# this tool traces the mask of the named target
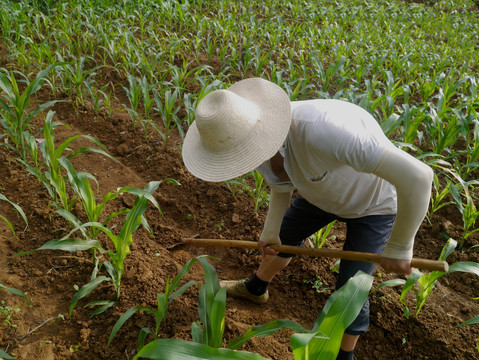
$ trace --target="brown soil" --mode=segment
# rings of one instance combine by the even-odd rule
[[[16,155],[0,146],[0,192],[22,207],[30,222],[27,229],[8,203],[0,201],[0,213],[15,224],[17,237],[13,236],[5,223],[0,221],[0,284],[24,291],[30,301],[30,307],[20,298],[0,289],[0,297],[10,306],[17,306],[22,310],[12,316],[15,327],[0,323],[0,348],[22,359],[131,359],[135,351],[138,332],[144,326],[154,329],[153,316],[138,313],[123,326],[110,347],[106,347],[111,330],[121,314],[134,305],[156,306],[156,293],[163,292],[166,279],[173,276],[188,260],[206,253],[220,259],[212,262],[221,279],[236,279],[251,276],[260,260],[258,252],[241,249],[187,247],[181,244],[181,238],[188,237],[258,240],[266,210],[254,214],[252,200],[247,194],[232,194],[225,185],[202,182],[187,172],[182,163],[180,150],[181,140],[174,137],[166,151],[159,137],[153,134],[145,140],[141,128],[134,129],[126,112],[115,112],[112,118],[83,108],[76,111],[69,102],[55,105],[55,120],[69,126],[55,129],[56,140],[60,142],[75,134],[89,134],[101,141],[118,163],[92,153],[78,156],[73,161],[75,168],[93,174],[99,182],[99,197],[122,186],[144,187],[148,181],[174,178],[182,184],[177,186],[164,182],[155,194],[165,216],[152,207],[146,212],[154,237],[141,228],[135,234],[131,253],[127,259],[120,300],[113,308],[98,316],[90,318],[92,309],[84,307],[89,301],[111,299],[115,295],[112,287],[104,285],[78,303],[70,319],[68,311],[76,285],[80,286],[88,282],[92,267],[90,252],[41,251],[21,256],[15,253],[36,249],[49,240],[63,236],[68,224],[54,212],[45,188],[16,161]],[[385,288],[371,294],[372,323],[369,332],[362,337],[356,351],[356,359],[479,359],[475,345],[479,336],[479,325],[453,327],[479,314],[479,302],[473,298],[479,296],[479,277],[470,274],[456,273],[441,278],[426,305],[417,317],[405,318],[398,300],[401,289]],[[231,298],[227,300],[225,342],[241,334],[249,327],[278,319],[291,319],[310,329],[330,294],[334,291],[335,273],[331,272],[334,259],[297,257],[270,285],[271,300],[263,306],[253,306],[245,301]],[[445,232],[457,239],[461,236],[462,222],[458,212],[452,206],[444,208],[432,218],[432,226],[425,222],[416,237],[415,257],[437,259],[445,241],[440,233]],[[171,337],[191,340],[191,323],[198,320],[198,287],[193,286],[182,296],[173,301],[160,332],[162,339]],[[292,332],[281,331],[271,336],[252,340],[242,348],[272,359],[293,359],[289,341]],[[450,261],[479,261],[479,247],[451,255]],[[126,196],[109,204],[108,213],[132,204],[132,197]],[[326,243],[327,247],[340,248],[344,237],[343,226],[335,226],[336,241]],[[203,273],[200,265],[196,265],[185,279],[203,282]],[[314,280],[319,275],[325,291],[319,293],[303,280]],[[375,285],[397,276],[377,274]],[[474,235],[468,241],[467,247],[479,243]],[[86,140],[79,140],[73,146],[90,145]],[[414,297],[409,297],[410,308],[414,308]]]

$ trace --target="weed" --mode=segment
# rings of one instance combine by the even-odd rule
[[[13,319],[12,319],[14,314],[20,312],[21,310],[18,306],[14,307],[8,306],[4,300],[0,300],[0,317],[3,318],[3,323],[8,326],[14,328],[18,327],[17,326],[17,325],[13,323]]]
[[[317,293],[322,293],[330,289],[328,288],[330,287],[323,288],[323,284],[324,285],[319,275],[318,276],[317,274],[316,279],[312,280],[307,279],[303,279],[303,283],[305,283],[311,285],[312,288],[316,290]]]

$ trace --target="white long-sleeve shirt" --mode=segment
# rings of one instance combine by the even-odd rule
[[[415,234],[426,213],[429,200],[432,172],[427,166],[396,148],[387,138],[374,118],[365,110],[353,104],[338,100],[317,100],[291,102],[292,120],[291,128],[280,152],[284,158],[284,168],[291,181],[283,184],[273,173],[268,160],[257,169],[271,186],[272,195],[270,207],[261,239],[269,243],[279,243],[279,229],[284,212],[288,206],[291,192],[295,189],[309,202],[325,211],[344,218],[355,218],[369,215],[394,214],[398,211],[397,185],[401,186],[402,203],[416,209],[403,209],[403,218],[408,217],[407,221],[402,220],[399,213],[390,240],[382,255],[400,259],[411,259]],[[399,165],[406,174],[388,174],[395,171],[382,162],[387,156],[400,159]],[[408,179],[408,172],[418,172],[423,175]],[[415,194],[411,187],[418,186],[419,194]],[[406,211],[413,211],[412,218]],[[416,197],[411,203],[410,195]],[[414,180],[415,184],[407,183]]]

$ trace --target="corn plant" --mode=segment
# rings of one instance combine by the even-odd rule
[[[203,257],[198,259],[201,263],[203,267],[205,275],[205,283],[200,287],[198,311],[200,320],[192,324],[192,337],[195,342],[219,349],[222,345],[225,322],[226,288],[221,288],[219,282],[216,271],[212,265],[208,263],[207,258]]]
[[[254,204],[254,211],[258,212],[261,207],[266,206],[269,202],[270,197],[267,191],[267,184],[264,180],[261,174],[255,169],[250,173],[246,176],[224,182],[233,192],[239,187],[248,193],[252,197]],[[253,177],[255,184],[253,186],[248,185],[248,179],[249,175]]]
[[[142,96],[142,89],[141,82],[142,81],[138,82],[134,75],[129,74],[127,78],[129,86],[123,88],[130,103],[130,107],[123,105],[129,114],[132,121],[134,127],[136,127],[136,124],[140,117],[138,110]]]
[[[437,159],[429,162],[430,165],[437,168],[455,180],[457,183],[448,187],[450,193],[456,206],[461,214],[463,219],[464,229],[462,238],[458,248],[461,250],[467,237],[479,230],[473,228],[478,217],[479,213],[475,205],[474,199],[469,189],[479,184],[478,180],[465,181],[458,173],[449,167],[449,163]],[[429,154],[423,154],[426,156]],[[465,198],[465,203],[463,199],[463,198]]]
[[[215,269],[208,261],[206,256],[201,256],[192,260],[185,265],[179,274],[187,272],[191,267],[191,263],[195,261],[199,261],[203,268],[205,276],[205,283],[200,287],[198,311],[200,320],[192,324],[192,336],[193,342],[174,339],[164,339],[154,340],[140,349],[135,359],[142,357],[147,357],[153,359],[186,359],[192,356],[196,359],[243,359],[247,360],[252,359],[264,359],[263,357],[252,353],[221,348],[223,344],[223,336],[225,320],[226,292],[226,288],[220,288],[219,281]],[[189,283],[182,286],[186,287]]]
[[[28,221],[26,216],[24,212],[20,206],[10,201],[7,197],[0,193],[0,200],[3,200],[11,204],[15,209],[21,216],[27,226],[28,226]],[[12,222],[8,221],[4,216],[0,215],[0,220],[2,220],[5,222],[12,232],[15,237],[16,235]],[[1,288],[1,283],[0,286]]]
[[[295,359],[327,359],[335,360],[339,350],[342,337],[345,330],[355,319],[362,307],[367,297],[373,281],[373,277],[359,271],[354,277],[349,280],[344,286],[334,292],[329,298],[311,330],[306,330],[296,323],[292,321],[282,320],[276,320],[266,324],[252,327],[239,337],[231,340],[228,344],[228,348],[233,349],[238,349],[251,338],[255,336],[266,336],[271,334],[280,329],[288,328],[300,333],[293,334],[290,341]]]
[[[89,173],[85,172],[77,172],[69,160],[62,156],[58,161],[66,171],[70,185],[77,197],[81,202],[82,207],[89,223],[96,223],[100,221],[100,217],[106,204],[124,192],[131,192],[129,188],[121,188],[115,193],[108,192],[103,198],[102,202],[97,205],[95,193],[91,186],[90,179],[96,184],[98,190],[98,184],[95,177]],[[67,209],[59,209],[55,211],[72,224],[82,231],[88,231],[83,235],[87,239],[96,240],[100,230],[94,227],[86,228],[82,227],[82,222],[71,212]],[[96,278],[99,270],[99,260],[97,254],[96,248],[93,248],[93,253],[94,267],[92,273],[91,279]],[[104,226],[114,218],[130,210],[125,208],[115,212],[111,213],[100,223]],[[139,191],[135,187],[134,191]]]
[[[76,60],[68,62],[63,61],[63,56],[57,53],[57,56],[62,63],[61,69],[62,69],[61,77],[64,90],[68,96],[72,97],[75,101],[76,106],[81,106],[85,105],[85,96],[88,92],[84,91],[95,82],[94,77],[96,75],[95,71],[103,66],[96,66],[91,68],[87,68],[87,60],[94,60],[90,57],[82,56]]]
[[[312,236],[309,239],[313,241],[314,247],[319,249],[323,246],[327,239],[327,238],[331,231],[336,221],[335,219],[334,221],[330,223],[326,226],[322,228]]]
[[[411,315],[411,311],[407,305],[406,298],[407,294],[412,290],[416,298],[415,311],[415,316],[418,316],[420,312],[433,290],[438,279],[446,274],[460,271],[461,272],[473,273],[479,276],[479,264],[472,262],[458,262],[449,266],[448,272],[434,271],[425,274],[416,269],[408,278],[407,281],[403,279],[395,279],[384,282],[374,290],[377,290],[386,286],[397,286],[404,285],[399,299],[403,305],[403,311],[405,316],[409,319]],[[446,261],[447,257],[457,248],[457,242],[451,238],[450,238],[442,250],[438,260],[441,261]],[[415,289],[415,284],[419,284],[419,289]]]
[[[157,91],[154,92],[154,99],[156,106],[154,110],[158,112],[162,121],[162,126],[153,121],[151,123],[152,127],[157,131],[163,140],[165,149],[167,148],[171,133],[175,127],[183,138],[184,136],[184,131],[181,125],[178,115],[180,108],[176,103],[178,98],[178,90],[172,91],[169,89],[163,92],[163,101],[160,97],[160,93]]]
[[[93,291],[103,282],[111,282],[114,287],[116,295],[116,299],[111,301],[96,301],[89,304],[91,306],[102,306],[93,312],[92,316],[97,315],[105,311],[116,303],[120,296],[120,290],[121,280],[124,269],[124,262],[130,251],[130,247],[133,241],[133,234],[141,224],[151,233],[151,229],[143,215],[150,201],[157,209],[161,211],[159,205],[156,200],[152,195],[154,191],[158,188],[162,181],[153,181],[148,183],[144,190],[128,187],[123,188],[118,191],[122,193],[129,192],[137,196],[132,207],[128,212],[119,234],[117,235],[109,228],[98,222],[87,222],[75,228],[68,234],[60,239],[51,240],[37,250],[48,250],[46,249],[69,251],[88,250],[94,248],[102,254],[106,255],[110,260],[105,261],[101,264],[105,269],[109,276],[102,275],[93,279],[87,284],[82,286],[74,296],[69,309],[70,316],[78,301]],[[83,239],[70,237],[73,233],[80,230],[84,236],[88,228],[98,229],[108,237],[114,246],[114,250],[106,250],[100,245],[99,241],[91,238]],[[166,179],[166,181],[176,184],[178,184],[174,179]]]
[[[451,194],[455,201],[455,203],[462,216],[464,230],[460,245],[459,246],[460,250],[464,246],[465,240],[472,234],[479,231],[479,228],[474,229],[475,222],[479,216],[479,211],[476,207],[475,202],[469,190],[469,185],[478,185],[479,181],[474,180],[467,182],[463,181],[457,174],[455,178],[458,178],[463,191],[463,196],[466,201],[464,202],[459,192],[456,187],[450,187]]]
[[[49,101],[33,108],[33,110],[29,111],[30,102],[33,95],[38,92],[45,82],[47,75],[53,66],[52,64],[36,75],[35,79],[31,82],[22,74],[27,84],[25,90],[21,93],[19,87],[19,83],[14,76],[14,72],[8,72],[4,69],[0,69],[0,88],[3,94],[0,100],[0,123],[3,127],[5,131],[5,135],[0,136],[0,139],[6,135],[11,144],[5,143],[8,147],[17,152],[23,160],[27,160],[26,157],[25,135],[30,131],[30,123],[36,115],[59,101]]]
[[[62,173],[62,166],[59,160],[64,154],[65,151],[71,151],[68,147],[73,141],[80,138],[84,138],[99,146],[101,148],[81,147],[71,152],[67,157],[71,158],[77,155],[87,152],[95,152],[103,155],[111,159],[114,159],[104,151],[104,145],[94,138],[88,135],[76,135],[69,138],[55,148],[54,133],[54,128],[62,123],[52,123],[54,112],[49,111],[46,117],[43,132],[44,139],[40,144],[40,149],[43,155],[44,163],[48,170],[41,174],[38,170],[27,166],[27,170],[38,177],[42,182],[53,199],[52,204],[58,209],[62,208],[70,211],[77,198],[69,199],[65,179]]]
[[[462,153],[466,155],[466,159],[464,164],[460,161],[458,157],[454,157],[455,166],[463,179],[467,179],[470,173],[479,167],[479,161],[478,163],[479,155],[479,121],[474,119],[471,123],[473,124],[473,138],[466,148]]]
[[[108,345],[112,342],[113,338],[127,320],[138,311],[142,311],[153,314],[155,319],[155,324],[154,337],[157,338],[159,334],[160,326],[165,320],[168,308],[172,301],[176,298],[180,296],[190,287],[197,282],[192,280],[178,288],[182,279],[190,270],[196,261],[200,261],[203,267],[207,281],[211,286],[218,282],[214,274],[216,273],[212,267],[207,261],[204,256],[200,256],[187,262],[173,279],[171,282],[169,276],[167,279],[164,293],[159,293],[157,296],[157,308],[139,306],[135,306],[127,310],[118,320],[114,326],[111,333]],[[138,352],[143,347],[145,338],[151,331],[147,328],[142,328],[138,337]],[[200,303],[203,304],[205,297],[200,294]],[[216,340],[221,339],[221,335],[216,336]],[[199,324],[194,325],[199,326]]]
[[[443,207],[455,203],[452,201],[445,201],[445,199],[450,193],[450,187],[453,186],[451,181],[448,179],[446,179],[447,183],[441,190],[441,186],[439,182],[439,178],[436,173],[434,173],[433,182],[433,190],[431,193],[431,201],[430,206],[428,210],[427,217],[429,223],[431,223],[431,219],[434,213]]]
[[[181,68],[175,65],[172,65],[169,70],[171,77],[171,88],[177,91],[178,97],[183,97],[183,93],[193,81],[198,81],[198,79],[201,75],[199,74],[204,71],[210,71],[211,67],[207,65],[202,65],[189,69],[191,63],[189,63],[184,58],[182,63]]]

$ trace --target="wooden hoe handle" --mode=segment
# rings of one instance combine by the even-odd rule
[[[341,250],[323,249],[309,248],[284,245],[271,245],[271,248],[279,252],[293,254],[300,254],[310,256],[334,258],[375,263],[379,263],[380,255],[376,254]],[[190,245],[224,247],[238,247],[254,249],[258,249],[257,243],[252,241],[233,240],[213,239],[206,239],[187,238],[182,239],[183,243]],[[418,258],[412,258],[411,263],[412,267],[429,271],[436,271],[447,272],[449,267],[447,262]]]

